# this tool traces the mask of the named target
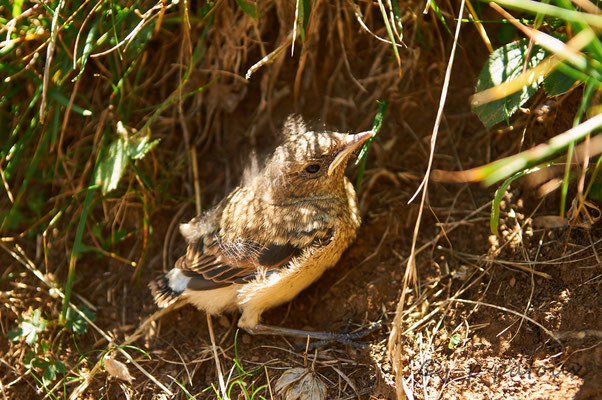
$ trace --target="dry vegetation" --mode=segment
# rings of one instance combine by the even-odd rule
[[[73,2],[23,3],[21,23],[34,28],[26,32],[10,26],[12,2],[2,2],[2,35],[18,34],[14,48],[3,42],[3,98],[0,103],[2,195],[0,308],[0,397],[7,399],[54,398],[110,399],[219,398],[219,382],[204,316],[189,306],[158,313],[146,285],[157,274],[169,268],[184,249],[176,225],[219,201],[239,180],[252,150],[265,155],[277,142],[281,124],[289,113],[299,113],[314,127],[353,132],[370,129],[381,99],[390,102],[381,130],[370,148],[359,196],[364,221],[358,239],[338,265],[292,303],[265,313],[265,321],[295,328],[340,331],[382,320],[382,328],[363,340],[371,344],[368,351],[335,344],[308,353],[294,351],[298,344],[284,338],[252,337],[236,330],[236,314],[213,319],[224,381],[233,398],[276,398],[276,383],[285,371],[304,366],[326,387],[328,399],[375,398],[600,398],[602,335],[599,289],[602,275],[602,235],[595,198],[586,203],[575,202],[571,219],[557,218],[560,195],[544,186],[565,171],[552,168],[513,183],[501,201],[500,237],[490,234],[489,219],[495,187],[429,182],[413,258],[417,276],[400,299],[421,198],[408,205],[429,165],[431,138],[442,92],[448,96],[440,122],[432,168],[450,171],[476,167],[542,143],[572,127],[584,89],[578,85],[554,99],[538,93],[510,121],[487,129],[470,110],[469,99],[489,51],[475,23],[462,23],[448,88],[445,81],[460,2],[437,2],[440,17],[422,3],[397,2],[404,43],[398,47],[399,61],[392,49],[380,6],[389,2],[334,0],[298,1],[312,10],[300,16],[295,1],[258,1],[251,11],[246,1],[218,1],[210,3],[180,1],[95,3]],[[484,24],[495,48],[509,41],[507,23]],[[116,189],[106,187],[113,170],[102,161],[122,162],[123,174]],[[583,189],[578,169],[569,187],[567,210]],[[499,20],[499,15],[484,5],[479,12],[483,20]],[[122,144],[131,152],[113,158]],[[63,294],[69,295],[71,307],[63,307]],[[61,13],[55,24],[50,9]]]

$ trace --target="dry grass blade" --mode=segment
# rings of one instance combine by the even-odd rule
[[[14,197],[10,189],[10,187],[6,179],[4,172],[4,171],[0,166],[0,176],[2,180],[3,184],[10,202],[14,204]]]
[[[585,0],[571,0],[572,2],[588,12],[592,14],[597,15],[602,14],[602,10],[599,8],[593,3],[589,1]]]
[[[104,51],[92,54],[89,56],[92,58],[100,57],[111,53],[115,51],[124,45],[126,45],[126,49],[129,44],[140,32],[144,26],[153,21],[154,18],[160,15],[160,13],[174,5],[174,3],[170,3],[166,5],[164,1],[160,1],[142,15],[139,15],[141,20],[131,32],[122,40],[118,43],[112,47]],[[156,15],[152,13],[157,12]]]
[[[467,0],[466,3],[469,12],[469,16],[482,38],[485,45],[490,53],[494,52],[491,42],[483,25],[478,19],[478,15],[473,6],[471,1]]]
[[[403,388],[400,364],[401,340],[400,336],[401,318],[403,310],[407,291],[410,285],[414,285],[416,280],[416,267],[415,263],[416,251],[416,246],[427,192],[430,173],[434,157],[437,135],[443,112],[449,86],[449,83],[463,15],[465,1],[462,0],[458,16],[454,40],[450,54],[440,98],[439,106],[431,138],[431,146],[428,164],[423,181],[410,201],[418,195],[422,189],[422,197],[414,229],[411,248],[402,282],[402,293],[397,305],[395,316],[388,341],[388,353],[393,365],[396,377],[397,391],[398,398],[401,398]]]
[[[356,395],[358,399],[361,399],[361,396],[355,383],[342,371],[334,366],[329,366],[350,386]]]
[[[221,394],[222,398],[225,400],[229,399],[226,389],[225,382],[217,349],[217,345],[215,339],[211,315],[207,313],[206,316],[208,328],[209,333],[212,346],[213,356],[215,362]]]
[[[357,20],[361,27],[374,38],[382,42],[386,43],[390,45],[397,46],[403,48],[403,45],[399,43],[395,43],[385,38],[379,36],[370,30],[363,20],[363,16],[359,7],[360,6],[356,4],[351,0],[349,0],[349,4],[353,9]]]
[[[490,256],[480,256],[457,251],[453,251],[442,247],[438,247],[438,250],[444,251],[464,262],[470,263],[471,262],[488,263],[506,266],[512,266],[525,272],[534,274],[543,278],[548,279],[552,278],[550,274],[532,269],[537,263],[536,261],[525,263],[516,262],[500,260],[494,258]],[[508,242],[512,240],[512,236],[508,241]]]
[[[253,65],[248,69],[245,75],[245,79],[249,80],[253,74],[260,68],[265,65],[272,63],[287,47],[292,44],[295,36],[293,32],[291,32],[287,39],[279,46],[274,50]]]

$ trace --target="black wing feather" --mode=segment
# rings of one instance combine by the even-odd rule
[[[187,254],[183,256],[177,261],[176,266],[186,276],[192,278],[186,288],[193,290],[211,290],[237,283],[246,283],[256,278],[259,270],[265,271],[266,275],[277,272],[280,268],[286,266],[291,259],[301,254],[303,249],[295,246],[291,243],[281,244],[273,243],[263,246],[253,242],[238,242],[230,246],[226,243],[215,239],[206,242],[207,237],[202,237],[189,244]],[[325,234],[332,234],[329,229]],[[313,231],[307,234],[316,234]]]

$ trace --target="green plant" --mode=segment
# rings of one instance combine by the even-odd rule
[[[355,187],[357,192],[361,185],[367,161],[367,154],[371,144],[374,139],[374,136],[365,143],[360,152],[355,162],[356,165],[361,164],[359,169]],[[378,100],[377,102],[379,105],[377,112],[375,116],[371,130],[376,134],[380,131],[384,117],[387,111],[388,105],[388,101],[382,101]]]
[[[233,359],[234,365],[226,383],[227,387],[227,397],[231,399],[233,390],[238,388],[245,399],[250,400],[258,398],[263,400],[267,399],[260,392],[267,390],[267,384],[256,386],[255,379],[265,371],[265,366],[260,366],[250,371],[246,371],[243,367],[238,355],[237,342],[239,330],[235,332],[234,347],[235,355]],[[218,388],[213,385],[205,390],[212,389],[218,399],[224,399]],[[246,382],[245,378],[253,379],[250,384]],[[237,371],[236,375],[232,376],[234,369]],[[187,396],[192,397],[187,391]]]
[[[44,232],[44,254],[49,241],[69,240],[71,253],[61,320],[69,321],[66,315],[76,277],[76,266],[83,253],[91,249],[113,256],[111,246],[127,237],[123,229],[111,230],[109,239],[101,240],[100,247],[89,242],[98,240],[98,229],[87,236],[87,227],[98,224],[99,210],[107,210],[106,201],[125,179],[129,188],[141,192],[139,198],[147,215],[152,209],[149,192],[153,191],[148,170],[141,162],[158,143],[159,139],[151,139],[149,124],[179,97],[172,96],[155,104],[140,101],[144,85],[139,84],[145,79],[144,68],[149,42],[159,33],[162,26],[179,25],[179,20],[161,18],[175,3],[161,2],[142,11],[140,1],[124,2],[55,1],[42,3],[0,0],[0,29],[3,39],[0,43],[0,130],[0,175],[10,203],[0,206],[0,230],[5,234],[31,237]],[[142,226],[125,231],[148,238],[151,229],[146,218]],[[150,118],[137,130],[132,127],[150,111]],[[207,14],[213,5],[210,1],[202,7],[201,12]],[[194,55],[198,59],[203,43],[199,43]],[[103,83],[99,91],[91,90],[99,81]],[[100,65],[92,62],[102,60],[102,72],[95,69]],[[136,274],[140,271],[140,263],[129,262],[136,266]]]
[[[560,0],[553,5],[527,0],[500,0],[490,5],[504,17],[507,24],[511,23],[528,38],[507,43],[494,51],[480,73],[476,88],[477,92],[471,99],[472,108],[486,127],[490,127],[504,120],[509,125],[511,116],[543,89],[548,97],[559,96],[582,85],[581,105],[573,120],[573,128],[533,148],[477,168],[456,173],[436,172],[433,177],[439,180],[464,181],[482,181],[489,185],[501,180],[505,180],[496,193],[492,208],[491,221],[491,232],[498,234],[500,202],[510,183],[516,179],[537,170],[564,163],[565,171],[561,186],[560,215],[565,216],[569,183],[576,177],[570,173],[576,144],[590,139],[590,143],[579,152],[587,160],[602,152],[602,145],[599,139],[593,139],[602,126],[602,117],[597,99],[602,91],[602,42],[594,32],[602,26],[602,17],[590,11],[578,10],[570,1]],[[595,180],[599,167],[599,162],[592,165],[585,161],[577,189],[580,209],[592,188],[601,185]],[[500,6],[504,6],[534,15],[529,21],[531,27],[523,24],[526,20],[517,20]],[[591,176],[588,186],[584,191],[585,175]]]
[[[450,350],[454,350],[461,342],[461,336],[458,334],[453,334],[449,340],[448,347]]]
[[[33,345],[37,342],[39,333],[43,332],[47,328],[48,321],[41,316],[41,311],[37,309],[30,315],[24,315],[19,318],[18,323],[18,327],[14,330],[9,332],[8,336],[10,341],[15,341],[21,338],[23,338],[28,345]]]
[[[9,341],[15,341],[22,340],[28,345],[29,349],[23,359],[23,363],[31,375],[46,388],[60,375],[64,376],[66,371],[64,362],[60,360],[60,351],[52,347],[54,340],[48,340],[40,337],[51,328],[63,325],[57,320],[49,320],[44,318],[40,309],[35,309],[29,314],[25,314],[19,317],[16,328],[8,333]],[[67,313],[64,329],[78,335],[84,334],[87,329],[87,321],[70,308]],[[86,305],[82,305],[78,308],[91,320],[95,320],[95,315]],[[41,371],[41,377],[36,376],[36,371]]]
[[[231,399],[231,392],[234,387],[238,386],[245,396],[245,399],[251,400],[257,398],[254,396],[259,396],[259,398],[263,400],[266,398],[258,393],[267,388],[267,385],[260,385],[259,387],[255,387],[255,381],[253,380],[250,385],[245,382],[243,378],[246,377],[253,378],[265,371],[265,367],[261,366],[256,368],[251,371],[247,371],[243,368],[242,363],[238,355],[238,351],[237,342],[239,330],[237,328],[234,341],[234,349],[235,353],[234,362],[238,373],[228,385],[228,395]]]

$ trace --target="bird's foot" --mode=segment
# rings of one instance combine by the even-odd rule
[[[382,326],[380,320],[354,332],[337,333],[329,332],[320,332],[287,328],[275,326],[259,324],[252,328],[246,330],[251,334],[255,335],[259,334],[306,338],[318,339],[319,340],[306,346],[302,346],[295,350],[300,351],[305,349],[312,350],[333,342],[337,342],[359,348],[367,348],[369,344],[356,342],[356,339],[361,339]]]

